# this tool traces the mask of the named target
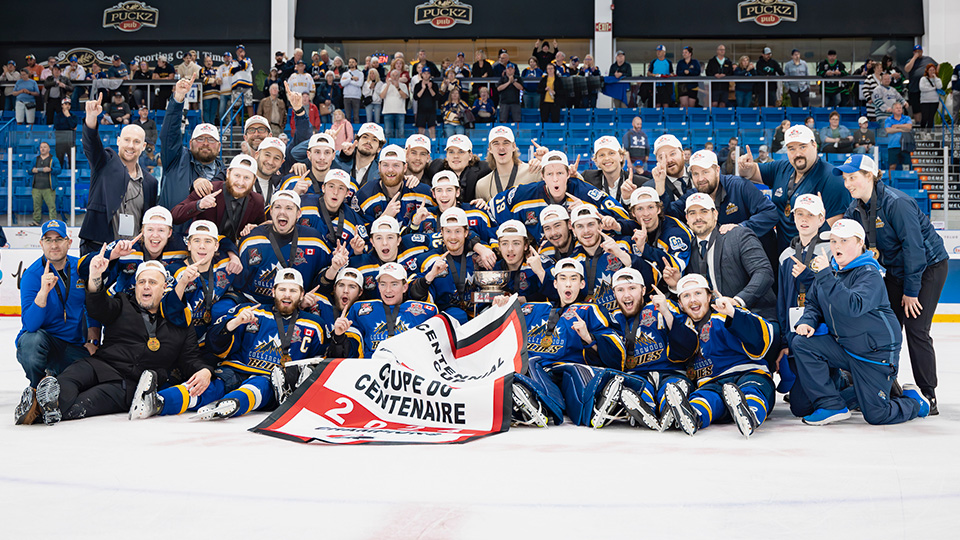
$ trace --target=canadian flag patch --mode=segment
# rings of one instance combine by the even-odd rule
[[[312,255],[314,254],[314,250],[315,249],[310,248],[306,249],[306,254],[308,255]]]

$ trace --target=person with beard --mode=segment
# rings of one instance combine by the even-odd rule
[[[488,245],[495,244],[496,236],[489,216],[486,211],[475,204],[459,202],[459,196],[461,191],[459,182],[454,172],[445,170],[434,175],[431,184],[430,193],[437,206],[420,205],[415,214],[411,217],[407,229],[412,232],[421,232],[427,235],[439,232],[438,219],[447,209],[455,207],[463,209],[467,216],[471,233],[475,234],[483,244]],[[492,264],[493,260],[487,261]]]
[[[423,184],[409,189],[404,180],[403,173],[405,169],[406,150],[397,145],[388,145],[381,150],[379,160],[379,181],[369,181],[357,192],[356,198],[366,224],[371,224],[374,220],[382,215],[394,217],[403,225],[407,224],[422,204],[433,205],[434,202],[430,195],[429,187]]]
[[[682,144],[674,135],[665,134],[657,138],[654,144],[654,153],[657,163],[651,172],[653,179],[644,184],[656,190],[665,206],[669,205],[680,198],[691,189],[692,185],[686,165]],[[624,198],[630,195],[635,186],[632,182],[624,185]]]
[[[409,180],[412,177],[416,178],[420,183],[424,182],[426,169],[431,162],[431,148],[432,144],[430,139],[424,135],[414,134],[407,138],[405,144],[406,157],[404,177]]]
[[[174,224],[188,223],[196,219],[206,220],[215,223],[223,236],[231,242],[225,246],[227,251],[236,252],[235,242],[239,242],[242,233],[250,224],[257,225],[263,222],[263,209],[265,205],[262,194],[252,191],[257,178],[258,166],[253,157],[244,154],[238,154],[232,160],[226,172],[226,182],[216,181],[212,184],[213,191],[202,197],[198,191],[192,191],[189,196],[172,210]]]
[[[295,191],[282,190],[275,193],[270,205],[268,222],[255,228],[240,244],[240,259],[243,263],[242,271],[234,278],[234,290],[254,302],[265,303],[272,300],[273,281],[282,269],[289,268],[297,269],[299,275],[305,276],[311,287],[318,282],[320,273],[331,264],[331,254],[318,230],[298,224],[301,214],[301,199]]]
[[[281,139],[274,137],[268,137],[262,141],[254,154],[257,165],[257,171],[253,188],[256,193],[260,194],[264,202],[269,201],[275,191],[279,190],[282,179],[281,170],[287,162],[287,146]],[[241,236],[244,236],[244,231],[241,231]]]
[[[410,298],[423,301],[432,298],[441,311],[465,324],[472,315],[472,293],[475,288],[473,274],[475,270],[474,259],[467,246],[469,224],[467,216],[462,208],[452,207],[445,211],[440,218],[442,245],[419,255],[417,259],[419,277],[410,284]]]
[[[570,166],[566,154],[559,151],[548,151],[541,159],[541,181],[516,187],[510,190],[498,194],[490,201],[490,213],[495,223],[501,223],[511,219],[515,219],[524,223],[528,231],[536,242],[540,242],[543,237],[542,225],[538,220],[539,211],[552,204],[568,207],[585,202],[592,204],[605,216],[619,222],[629,221],[629,216],[620,204],[600,190],[583,181],[577,170],[577,164]]]
[[[548,259],[551,263],[555,263],[561,259],[571,257],[575,246],[575,241],[570,224],[570,217],[565,207],[561,205],[549,205],[541,210],[539,216],[539,222],[543,230],[543,239],[538,249],[539,254]]]
[[[494,266],[492,270],[507,271],[509,275],[502,289],[509,294],[518,293],[520,303],[543,301],[545,297],[543,286],[548,271],[552,266],[552,261],[536,252],[530,244],[530,240],[525,227],[522,223],[516,220],[510,220],[500,225],[497,230],[497,242],[501,257]]]
[[[310,169],[302,174],[295,172],[288,175],[281,181],[282,189],[293,191],[300,195],[311,194],[319,196],[322,192],[322,185],[327,173],[333,166],[336,153],[333,137],[327,133],[320,133],[312,135],[307,143],[308,145],[307,158],[310,164]],[[296,159],[296,148],[291,155]]]
[[[163,182],[160,189],[159,204],[171,210],[190,195],[191,190],[200,192],[202,196],[209,194],[204,188],[208,188],[209,181],[224,167],[219,157],[220,147],[220,135],[218,130],[213,124],[201,123],[194,128],[188,148],[184,148],[181,123],[186,95],[194,83],[195,75],[188,79],[180,79],[174,88],[172,99],[168,102],[160,133],[161,158],[163,165]]]
[[[851,197],[839,179],[833,174],[834,166],[818,156],[818,151],[813,131],[806,126],[797,125],[789,128],[784,136],[784,144],[787,150],[788,159],[762,164],[755,164],[749,145],[746,153],[739,158],[739,168],[742,177],[752,182],[761,181],[772,190],[772,201],[779,211],[777,227],[778,250],[785,249],[797,233],[791,218],[791,212],[797,196],[807,193],[819,194],[825,206],[827,224],[831,225],[841,218],[851,201]]]
[[[699,337],[699,351],[687,370],[696,387],[688,395],[679,383],[673,382],[666,385],[666,399],[679,426],[690,436],[716,422],[734,422],[743,436],[750,437],[763,422],[775,404],[775,391],[772,377],[763,359],[770,347],[773,337],[773,328],[765,319],[737,305],[736,300],[722,296],[712,298],[711,289],[703,275],[691,274],[683,277],[676,286],[681,308],[689,321],[684,327]]]
[[[589,383],[599,383],[597,366],[620,370],[624,359],[623,343],[612,328],[612,322],[606,310],[595,304],[577,302],[582,289],[586,286],[583,267],[580,262],[568,258],[560,260],[552,270],[554,287],[560,299],[552,302],[528,302],[521,307],[527,326],[526,347],[530,358],[528,374],[515,374],[513,389],[513,421],[518,424],[546,427],[551,418],[557,426],[562,423],[565,411],[576,425],[592,425],[594,418],[594,392]]]
[[[368,183],[375,183],[380,180],[378,168],[373,165],[378,153],[386,143],[383,128],[377,124],[368,122],[362,125],[357,132],[356,141],[342,146],[336,158],[338,166],[348,172],[356,181],[358,188],[361,188]]]
[[[584,181],[603,191],[623,206],[629,200],[630,194],[623,195],[622,186],[627,183],[633,184],[633,170],[631,166],[624,170],[624,163],[629,155],[624,151],[616,137],[610,136],[603,136],[594,141],[594,153],[592,159],[599,169],[584,171],[583,176]]]
[[[317,316],[299,309],[304,293],[303,278],[296,269],[284,268],[277,272],[272,290],[272,300],[259,304],[253,303],[233,306],[212,325],[207,334],[207,347],[222,360],[215,370],[216,377],[207,390],[201,394],[188,393],[189,386],[168,388],[159,392],[146,373],[140,380],[135,401],[131,410],[131,418],[144,418],[156,415],[181,414],[189,410],[196,410],[195,419],[213,420],[239,416],[278,404],[281,390],[271,385],[271,372],[275,366],[285,366],[289,361],[322,356],[327,349],[322,320]]]
[[[812,405],[804,412],[803,423],[820,426],[851,418],[848,402],[831,377],[832,368],[848,371],[856,397],[855,401],[867,423],[873,425],[897,424],[929,415],[931,404],[916,385],[903,385],[902,396],[894,397],[892,393],[899,366],[902,337],[884,285],[883,269],[867,249],[865,231],[858,222],[850,219],[841,219],[834,224],[830,231],[822,233],[821,238],[830,242],[831,259],[821,255],[814,260],[816,268],[815,283],[807,295],[803,313],[795,329],[798,337],[793,340],[797,377]]]
[[[75,361],[96,351],[98,341],[94,339],[84,344],[82,319],[85,315],[83,282],[80,277],[78,258],[67,254],[72,242],[67,234],[66,225],[63,221],[51,220],[42,225],[40,243],[43,255],[23,271],[20,278],[21,316],[22,327],[15,340],[17,360],[22,366],[29,381],[31,389],[35,389],[46,372],[57,375]]]
[[[352,182],[348,173],[340,169],[331,169],[326,174],[321,195],[306,195],[302,197],[302,215],[298,223],[318,230],[331,253],[340,244],[348,245],[356,256],[366,251],[367,241],[367,234],[363,218],[345,202],[350,193]]]
[[[479,179],[489,174],[491,170],[487,162],[481,160],[472,152],[473,148],[472,141],[465,135],[454,135],[446,139],[445,158],[433,160],[427,171],[426,177],[432,179],[439,171],[446,170],[454,172],[460,181],[462,200],[467,201],[473,201],[477,198],[476,189]]]
[[[129,409],[134,399],[134,389],[143,372],[150,370],[155,373],[154,380],[159,384],[174,384],[182,381],[179,374],[191,377],[183,384],[195,395],[201,395],[211,383],[212,365],[206,363],[199,351],[196,334],[192,329],[177,326],[168,322],[161,308],[161,299],[168,276],[162,264],[155,261],[144,262],[137,269],[135,292],[133,296],[124,293],[113,296],[107,295],[102,276],[108,265],[104,246],[91,262],[86,295],[86,309],[91,316],[106,326],[104,342],[92,356],[76,361],[55,377],[47,376],[39,382],[35,396],[27,388],[15,413],[16,424],[31,424],[39,418],[49,426],[63,419],[68,420],[121,412]]]
[[[645,186],[634,190],[630,198],[629,211],[634,220],[620,230],[622,236],[632,236],[634,254],[655,267],[661,274],[668,266],[682,272],[689,263],[694,233],[680,220],[664,213],[664,205],[653,188]]]
[[[137,234],[136,226],[145,208],[156,205],[158,180],[140,168],[139,158],[146,146],[144,129],[136,125],[123,126],[117,141],[117,150],[105,149],[99,136],[97,118],[102,111],[101,97],[87,101],[82,138],[82,147],[91,169],[89,195],[84,219],[79,234],[81,240],[80,255],[97,252],[102,245],[116,240],[133,238]]]
[[[376,280],[380,299],[358,301],[342,311],[340,317],[335,321],[332,339],[328,352],[329,357],[362,358],[371,358],[374,352],[382,341],[406,331],[424,322],[439,312],[438,307],[432,303],[412,300],[403,300],[409,288],[407,273],[402,265],[394,262],[388,262],[379,267]]]
[[[388,216],[381,216],[374,222],[369,230],[371,250],[363,254],[354,256],[350,260],[350,266],[355,268],[362,274],[363,294],[369,298],[376,298],[378,293],[376,286],[376,279],[380,266],[389,262],[396,262],[402,265],[410,272],[418,272],[417,255],[425,250],[422,242],[414,241],[417,235],[401,235],[401,226],[395,218]]]
[[[488,174],[479,178],[476,184],[475,197],[488,203],[497,194],[511,189],[516,186],[537,182],[540,178],[539,169],[520,160],[520,152],[516,144],[513,131],[508,126],[494,126],[488,134],[488,151],[486,159],[486,163],[490,170]]]

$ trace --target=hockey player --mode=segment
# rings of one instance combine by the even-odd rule
[[[120,292],[131,293],[135,286],[135,274],[140,263],[151,260],[157,261],[165,266],[186,258],[188,254],[186,247],[180,238],[173,235],[173,219],[170,211],[159,205],[146,211],[142,219],[142,233],[132,240],[118,241],[107,246],[106,257],[111,263],[106,280],[109,294],[114,295]],[[82,260],[81,265],[85,271],[86,264]],[[90,259],[96,254],[89,254]]]
[[[368,182],[357,192],[357,200],[365,222],[369,224],[382,215],[394,217],[403,225],[407,224],[420,205],[426,203],[429,207],[434,204],[428,186],[420,185],[410,189],[404,181],[405,157],[406,151],[398,145],[388,145],[379,154],[379,172],[380,178],[378,182]]]
[[[473,274],[475,270],[474,258],[466,245],[469,228],[466,214],[462,208],[453,207],[445,211],[441,216],[440,221],[443,246],[426,252],[418,256],[418,271],[422,275],[410,284],[410,297],[417,300],[425,301],[431,298],[440,309],[464,324],[472,315],[472,294],[474,287]]]
[[[317,133],[310,137],[308,144],[307,158],[310,164],[310,170],[303,175],[292,174],[284,178],[281,184],[283,190],[291,190],[302,196],[308,194],[318,195],[322,194],[322,186],[328,173],[333,166],[336,153],[335,142],[332,136],[327,133]],[[351,182],[351,194],[357,190],[355,183]]]
[[[661,272],[668,266],[683,272],[690,260],[690,251],[693,244],[693,234],[686,225],[673,216],[665,215],[662,202],[653,188],[646,186],[635,189],[630,197],[630,214],[635,219],[620,232],[624,235],[631,235],[634,246],[633,253],[654,266]]]
[[[903,397],[892,397],[890,393],[897,374],[902,340],[901,332],[889,303],[880,266],[864,245],[865,231],[859,222],[841,218],[822,237],[830,241],[832,261],[818,255],[813,262],[817,270],[813,286],[807,293],[803,314],[798,321],[793,345],[798,381],[811,402],[813,411],[802,419],[808,425],[824,425],[849,418],[851,414],[844,399],[831,379],[829,368],[839,368],[849,371],[857,401],[864,418],[869,424],[895,424],[926,416],[930,411],[930,403],[916,385],[903,385]]]
[[[362,254],[367,248],[367,231],[362,217],[355,210],[345,203],[351,191],[352,182],[348,173],[340,169],[332,169],[326,172],[323,183],[323,192],[319,195],[308,194],[301,197],[302,205],[302,215],[298,223],[319,230],[329,250],[333,251],[339,242],[347,243],[355,255]]]
[[[731,298],[719,296],[711,301],[711,292],[705,278],[699,274],[687,274],[677,284],[677,293],[682,310],[689,318],[686,325],[699,335],[700,351],[687,371],[697,387],[687,396],[679,383],[666,384],[666,399],[681,429],[690,436],[716,422],[733,421],[744,436],[749,437],[764,421],[775,402],[774,384],[764,357],[770,347],[773,336],[773,328],[766,320],[741,307]]]
[[[357,131],[354,143],[346,143],[342,145],[336,156],[336,166],[342,168],[352,177],[356,179],[357,189],[362,188],[365,184],[378,182],[380,178],[378,169],[375,163],[378,154],[386,143],[386,138],[382,127],[376,123],[366,122]]]
[[[586,171],[583,175],[583,180],[601,190],[618,202],[625,206],[630,198],[630,194],[623,195],[622,185],[633,182],[633,168],[629,167],[624,171],[625,157],[629,158],[616,137],[606,135],[600,137],[594,142],[592,159],[599,169]]]
[[[318,283],[320,272],[330,265],[331,255],[318,230],[299,224],[301,199],[295,191],[282,190],[274,193],[270,209],[270,223],[258,226],[240,244],[240,258],[243,262],[243,270],[234,279],[234,288],[252,301],[260,303],[269,303],[272,299],[273,284],[279,270],[283,268],[295,268],[301,276],[305,276],[310,287]]]
[[[459,203],[460,185],[455,173],[446,170],[437,173],[432,179],[431,192],[433,199],[437,203],[435,207],[422,204],[411,218],[408,227],[411,232],[420,232],[427,234],[438,232],[437,219],[443,212],[452,207],[458,207],[463,209],[467,216],[470,229],[486,246],[494,247],[496,239],[490,218],[485,210],[477,207],[471,203]]]
[[[543,283],[547,276],[546,272],[553,266],[550,261],[536,252],[530,245],[530,241],[525,226],[517,220],[510,220],[500,225],[497,231],[498,246],[502,258],[494,265],[494,270],[500,270],[509,272],[509,276],[502,289],[510,294],[517,293],[521,303],[542,301],[546,298],[543,289]]]
[[[539,220],[544,236],[539,248],[539,253],[548,258],[554,263],[558,260],[572,256],[575,245],[575,239],[570,226],[570,219],[566,208],[560,205],[549,205],[540,211]]]
[[[404,300],[408,287],[407,273],[400,264],[393,262],[382,264],[378,272],[377,283],[380,299],[359,301],[341,311],[341,316],[335,321],[332,342],[328,351],[329,357],[370,358],[383,340],[403,332],[420,324],[438,313],[438,308],[433,303]]]
[[[376,279],[381,265],[388,262],[398,262],[411,272],[416,272],[418,268],[416,255],[423,252],[425,248],[421,244],[412,242],[410,237],[415,235],[401,236],[401,227],[395,218],[388,216],[380,216],[372,225],[370,231],[370,241],[372,249],[365,253],[351,258],[350,265],[358,269],[363,277],[363,289],[368,298],[377,298]]]

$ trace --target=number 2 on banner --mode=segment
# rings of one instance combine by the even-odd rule
[[[335,402],[344,406],[342,407],[328,410],[324,415],[335,422],[339,425],[343,425],[345,421],[341,415],[350,413],[353,409],[354,405],[352,401],[344,397],[342,397],[335,400]]]

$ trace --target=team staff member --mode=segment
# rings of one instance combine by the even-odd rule
[[[930,401],[930,414],[937,415],[935,389],[937,384],[936,357],[930,330],[934,314],[947,276],[949,256],[944,247],[942,238],[933,228],[928,217],[920,211],[914,199],[904,193],[881,182],[879,168],[871,157],[862,154],[848,158],[844,164],[834,170],[834,174],[843,176],[845,186],[853,197],[853,201],[844,216],[864,224],[867,246],[886,270],[884,278],[890,304],[901,326],[906,328],[906,336],[914,377],[922,393]]]
[[[843,218],[821,236],[830,241],[832,260],[819,255],[815,261],[817,269],[814,286],[808,291],[803,315],[798,322],[793,344],[798,380],[812,403],[811,410],[802,420],[809,425],[823,425],[850,418],[851,414],[830,376],[830,367],[849,371],[860,410],[868,424],[896,424],[927,415],[930,409],[929,403],[915,385],[903,385],[903,396],[894,398],[890,394],[897,373],[902,338],[884,288],[881,267],[866,249],[864,229],[858,222]]]
[[[523,185],[536,182],[540,179],[539,170],[535,167],[520,160],[520,152],[516,145],[514,132],[508,126],[494,126],[488,134],[488,150],[486,163],[491,169],[490,173],[482,177],[477,181],[475,193],[476,197],[488,203],[498,193],[509,190],[518,185]]]
[[[663,203],[668,205],[681,197],[691,189],[692,183],[686,165],[686,161],[682,144],[674,135],[665,134],[657,138],[654,144],[654,153],[657,164],[651,172],[653,179],[646,182],[647,186],[654,188],[660,196]],[[624,197],[628,196],[636,186],[630,183],[625,186]]]
[[[135,274],[141,262],[152,260],[159,261],[165,266],[185,258],[189,255],[181,237],[173,235],[173,225],[171,213],[163,206],[155,206],[144,213],[141,234],[136,238],[107,245],[106,257],[110,263],[106,283],[108,294],[113,295],[119,292],[133,293],[136,281]],[[81,259],[81,276],[87,272],[86,266],[92,258],[93,254]],[[236,261],[235,272],[240,270],[239,260]]]
[[[603,191],[612,198],[625,207],[630,198],[630,194],[624,195],[622,187],[626,182],[633,183],[633,168],[629,167],[624,171],[625,158],[629,156],[623,149],[616,137],[608,136],[603,136],[594,141],[594,153],[592,159],[599,169],[584,171],[583,176],[584,181]]]
[[[106,330],[103,344],[91,357],[76,361],[56,377],[47,376],[38,384],[36,398],[31,405],[18,407],[17,423],[32,423],[39,415],[48,426],[60,421],[128,411],[134,398],[137,383],[146,369],[155,371],[160,384],[179,382],[177,373],[190,377],[184,384],[196,395],[202,394],[210,383],[212,371],[199,352],[196,335],[192,329],[169,324],[160,308],[161,299],[168,276],[162,265],[155,261],[144,262],[139,266],[134,296],[123,294],[108,296],[101,277],[109,264],[104,256],[105,247],[90,263],[90,278],[87,284],[86,307],[92,317],[104,324]]]
[[[790,212],[796,203],[796,197],[805,193],[820,194],[825,208],[828,226],[841,218],[851,201],[849,193],[844,189],[842,184],[833,174],[834,166],[818,157],[814,133],[805,125],[795,125],[788,129],[784,137],[784,144],[787,149],[788,160],[775,161],[763,164],[756,164],[748,146],[746,153],[739,158],[739,166],[743,177],[751,181],[760,181],[772,189],[772,201],[779,210],[777,228],[778,251],[785,249],[797,234]]]
[[[217,224],[219,232],[233,243],[238,242],[243,231],[250,225],[256,226],[263,222],[263,210],[265,203],[262,195],[252,190],[257,178],[258,167],[254,158],[244,154],[237,154],[232,160],[226,172],[226,181],[213,181],[211,193],[202,196],[198,191],[191,191],[188,197],[173,208],[171,212],[175,224],[185,224],[197,219],[213,222]]]
[[[34,390],[47,371],[56,376],[75,361],[96,351],[96,341],[87,345],[85,350],[83,328],[85,290],[79,274],[78,258],[67,254],[72,241],[67,235],[66,226],[62,221],[52,220],[44,223],[41,229],[41,247],[43,255],[24,271],[20,281],[21,313],[22,328],[16,339],[17,359],[23,367],[30,384],[24,395],[32,400]]]

